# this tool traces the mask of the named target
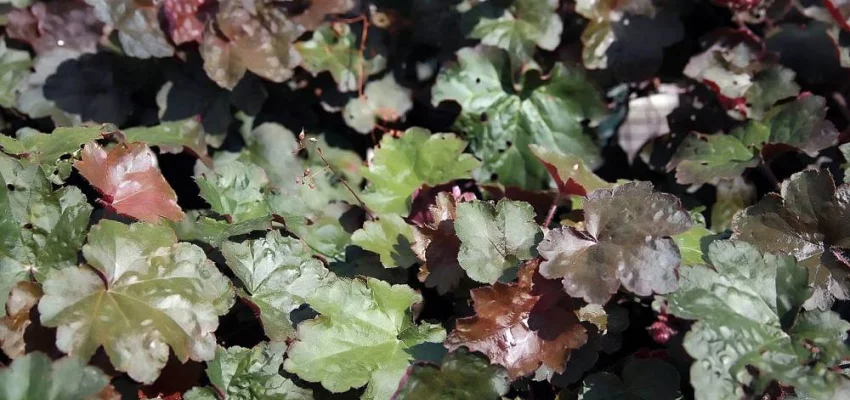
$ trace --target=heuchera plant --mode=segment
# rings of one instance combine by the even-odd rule
[[[850,3],[841,1],[727,0],[0,0],[0,248],[0,400],[179,399],[194,400],[364,399],[371,400],[516,399],[773,400],[850,398],[850,123]]]

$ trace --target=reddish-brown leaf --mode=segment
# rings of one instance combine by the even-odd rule
[[[144,143],[130,143],[117,145],[108,151],[95,142],[91,142],[83,148],[81,160],[73,164],[85,178],[103,195],[103,202],[118,213],[148,222],[156,222],[162,217],[176,222],[182,220],[185,215],[177,203],[175,193],[158,169],[157,157]]]
[[[204,31],[204,24],[198,17],[198,12],[200,8],[207,0],[164,0],[163,6],[163,10],[168,22],[172,40],[177,44],[181,44],[194,41],[200,42]]]
[[[576,315],[572,299],[564,294],[559,281],[544,279],[537,271],[539,258],[525,263],[519,270],[519,282],[508,284],[498,282],[492,286],[475,289],[471,292],[476,315],[458,320],[455,330],[447,337],[446,345],[451,351],[462,346],[487,355],[491,362],[506,367],[512,379],[532,373],[543,364],[558,372],[563,372],[571,350],[579,348],[587,342],[587,333]]]
[[[454,193],[442,192],[436,195],[435,203],[429,207],[428,223],[419,225],[414,233],[415,239],[412,247],[419,259],[423,261],[418,277],[428,287],[436,288],[440,294],[444,294],[456,288],[464,275],[464,271],[458,263],[458,254],[461,243],[454,230],[454,220],[456,216],[456,204],[457,198]]]
[[[30,43],[36,53],[44,53],[58,47],[66,48],[83,52],[94,52],[103,34],[103,23],[95,16],[93,8],[80,0],[67,0],[65,1],[37,2],[28,8],[14,9],[9,12],[6,30],[10,37]]]

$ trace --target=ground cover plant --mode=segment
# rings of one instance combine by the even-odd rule
[[[0,324],[0,400],[113,399],[228,400],[247,399],[850,399],[850,135],[850,3],[828,0],[0,0]]]

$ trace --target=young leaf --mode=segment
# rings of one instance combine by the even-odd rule
[[[492,363],[506,367],[512,380],[534,372],[541,364],[562,373],[571,350],[581,347],[587,340],[587,333],[577,317],[573,300],[564,294],[558,282],[545,280],[537,272],[537,260],[520,267],[519,282],[507,284],[498,282],[492,286],[473,289],[471,293],[476,316],[458,319],[455,328],[444,343],[451,351],[463,346],[486,355]]]
[[[108,151],[95,142],[90,142],[84,146],[81,159],[73,164],[78,170],[103,196],[104,203],[119,213],[147,222],[157,222],[161,218],[178,221],[186,217],[176,200],[176,195],[159,170],[156,156],[144,143],[133,143],[119,144]]]
[[[696,361],[691,365],[691,381],[698,400],[743,397],[746,393],[761,394],[774,379],[783,385],[790,385],[817,398],[831,398],[844,379],[840,373],[831,369],[845,359],[848,349],[844,344],[850,324],[831,311],[799,311],[812,292],[807,283],[807,270],[798,264],[792,256],[761,252],[753,245],[737,241],[715,241],[709,246],[708,255],[710,266],[697,265],[682,269],[681,288],[667,297],[667,311],[679,317],[697,320],[685,337],[683,346]]]
[[[550,278],[564,278],[564,288],[571,296],[584,298],[588,303],[603,304],[622,286],[639,296],[648,296],[654,293],[669,293],[677,287],[677,270],[681,260],[679,250],[671,236],[686,232],[692,225],[690,217],[682,208],[676,196],[662,193],[653,193],[652,185],[647,182],[630,182],[613,189],[599,189],[590,193],[584,203],[585,225],[587,232],[580,232],[572,228],[564,227],[550,231],[538,247],[540,254],[546,261],[541,264],[540,271],[543,276]]]
[[[604,188],[611,188],[613,185],[600,178],[589,169],[585,165],[581,158],[570,154],[565,154],[556,149],[550,149],[534,144],[528,145],[532,152],[543,164],[553,179],[560,193],[564,196],[574,194],[585,195],[587,191]]]
[[[11,288],[5,308],[6,314],[3,318],[0,318],[0,348],[10,359],[16,359],[25,356],[26,352],[25,333],[27,328],[32,322],[30,318],[31,310],[38,302],[42,295],[42,290],[38,285],[30,282],[22,281]]]
[[[399,85],[392,74],[387,74],[384,78],[367,84],[362,96],[349,100],[344,109],[343,114],[346,124],[358,132],[366,134],[374,130],[377,125],[378,121],[384,121],[393,122],[401,119],[413,106],[411,90]]]
[[[276,400],[313,400],[312,391],[298,387],[290,380],[280,375],[280,368],[283,363],[286,344],[273,342],[263,342],[251,349],[235,346],[226,349],[221,347],[217,347],[215,359],[208,362],[207,373],[211,384],[229,399]],[[198,397],[213,399],[217,398],[213,393],[211,397]],[[201,396],[197,392],[194,396]],[[198,391],[199,387],[193,390]]]
[[[569,69],[559,62],[548,75],[549,79],[537,87],[523,87],[521,93],[506,92],[501,77],[507,66],[506,54],[500,50],[484,47],[462,49],[457,52],[458,64],[442,69],[432,90],[432,103],[437,106],[441,101],[452,100],[460,104],[463,110],[454,125],[470,139],[470,148],[483,162],[480,175],[488,181],[494,173],[498,176],[499,182],[507,186],[519,186],[530,189],[542,188],[548,173],[527,147],[530,143],[580,157],[587,167],[593,169],[600,164],[599,150],[591,138],[585,135],[581,122],[601,115],[604,109],[598,92],[578,70]]]
[[[679,372],[673,366],[658,359],[632,359],[627,362],[622,373],[622,379],[613,374],[606,372],[598,372],[590,375],[584,380],[578,399],[583,400],[623,399],[666,400],[674,400],[682,398],[678,390],[680,382]]]
[[[282,237],[278,231],[271,231],[263,238],[240,243],[226,242],[221,246],[221,250],[229,267],[243,284],[245,292],[239,294],[257,306],[267,336],[273,341],[285,341],[295,333],[288,314],[306,302],[306,297],[324,281],[329,273],[319,260],[313,259],[310,249],[301,241],[288,237]]]
[[[0,310],[4,309],[10,289],[18,282],[34,279],[41,282],[50,271],[71,267],[77,264],[78,250],[82,245],[92,209],[82,192],[74,187],[65,187],[54,191],[52,184],[48,181],[40,167],[0,154],[0,244]]]
[[[58,328],[56,345],[60,350],[87,361],[101,345],[117,370],[128,372],[131,378],[144,383],[151,383],[158,377],[168,358],[170,345],[178,361],[185,362],[189,359],[203,361],[213,359],[215,350],[215,330],[218,324],[218,316],[227,312],[233,301],[233,291],[227,278],[220,273],[199,247],[186,243],[179,243],[169,227],[137,223],[129,226],[114,221],[104,220],[91,229],[82,251],[89,265],[63,269],[49,275],[43,285],[44,295],[38,306],[43,326]]]
[[[705,224],[705,220],[701,213],[692,210],[691,215],[692,225],[690,229],[680,234],[672,235],[673,240],[675,241],[681,256],[681,265],[684,266],[703,263],[703,240],[708,236],[714,234],[711,230],[707,229]]]
[[[457,217],[456,208],[456,201],[454,195],[446,192],[440,192],[436,197],[435,204],[429,207],[431,222],[417,227],[414,233],[413,249],[419,259],[423,262],[418,277],[428,287],[436,288],[440,294],[445,294],[457,287],[465,273],[458,260],[461,242],[455,232],[454,222]]]
[[[535,245],[540,242],[542,235],[540,228],[535,221],[533,208],[527,203],[503,199],[498,202],[496,206],[488,202],[476,201],[461,203],[457,206],[457,217],[454,223],[454,228],[461,243],[458,258],[459,263],[471,278],[477,281],[492,284],[501,277],[505,270],[517,266],[520,260],[528,260],[536,256]]]
[[[158,17],[158,9],[153,2],[139,2],[135,0],[84,0],[94,8],[96,17],[106,24],[114,27],[118,32],[118,37],[122,45],[123,51],[129,56],[139,58],[162,57],[171,57],[174,53],[174,49],[168,41],[165,34],[160,28]]]
[[[714,231],[721,232],[731,228],[732,220],[736,214],[754,203],[756,196],[756,186],[741,177],[737,177],[730,180],[722,180],[716,185],[717,189],[716,201],[712,207],[711,212],[711,227]]]
[[[370,165],[362,169],[363,175],[370,183],[363,195],[363,199],[371,210],[380,214],[398,214],[407,215],[410,209],[411,195],[415,190],[425,184],[432,186],[458,179],[469,178],[472,171],[481,164],[472,156],[463,153],[466,143],[453,134],[432,134],[427,130],[420,128],[410,128],[401,137],[397,139],[388,134],[383,137]]]
[[[218,30],[214,29],[213,24],[208,24],[200,49],[204,62],[204,69],[212,80],[225,89],[233,89],[246,72],[250,71],[259,76],[275,82],[282,82],[292,76],[292,69],[300,63],[300,56],[292,44],[302,32],[301,28],[290,20],[271,1],[245,3],[240,0],[222,0],[219,5],[219,10],[216,19]],[[221,38],[217,31],[223,34],[225,38]]]
[[[36,351],[14,361],[9,367],[0,369],[0,398],[7,400],[68,400],[97,398],[98,393],[105,389],[109,383],[109,377],[97,368],[90,366],[76,358],[68,357],[53,361],[46,355]]]
[[[422,297],[407,286],[390,284],[376,279],[356,280],[336,278],[318,287],[307,296],[307,303],[321,316],[299,324],[297,334],[298,339],[290,348],[284,366],[287,371],[294,373],[306,381],[317,382],[332,392],[339,393],[368,384],[364,398],[371,399],[388,399],[396,389],[412,358],[405,350],[415,345],[426,342],[441,342],[445,337],[445,332],[437,325],[414,323],[410,311],[411,306],[421,301]]]
[[[441,366],[424,363],[416,363],[409,368],[392,400],[425,400],[448,399],[495,399],[506,394],[509,387],[509,380],[505,371],[501,367],[490,364],[486,357],[466,351],[463,347],[446,355],[443,360]]]
[[[358,85],[364,82],[368,76],[378,72],[384,68],[386,62],[380,56],[366,61],[356,44],[357,40],[349,25],[340,23],[328,23],[320,26],[313,34],[311,40],[298,42],[296,46],[302,58],[301,66],[315,76],[324,71],[328,71],[337,83],[338,90],[342,92],[354,91],[358,89]]]
[[[352,234],[352,243],[366,250],[378,254],[384,267],[389,268],[398,267],[407,268],[416,262],[416,256],[411,248],[413,240],[413,228],[404,221],[399,215],[389,214],[376,221],[366,221],[363,227]]]
[[[536,47],[551,51],[556,49],[560,42],[563,25],[561,18],[556,12],[559,5],[558,0],[516,0],[499,18],[481,18],[470,34],[471,38],[480,39],[483,44],[494,46],[507,50],[511,58],[511,64],[516,70],[525,69],[537,66],[533,58]]]
[[[0,36],[0,106],[7,108],[14,107],[16,104],[17,94],[21,91],[23,82],[25,82],[30,74],[30,69],[32,66],[32,60],[28,52],[8,48],[4,39]]]
[[[850,237],[850,227],[845,222],[850,216],[850,205],[848,201],[849,186],[845,185],[836,189],[829,170],[806,170],[795,174],[782,183],[780,195],[769,193],[756,204],[738,213],[732,221],[733,238],[743,240],[756,246],[763,251],[794,255],[801,264],[809,269],[809,280],[815,291],[806,305],[806,309],[819,308],[826,311],[836,299],[850,299],[850,276],[842,253],[850,248],[847,242]]]

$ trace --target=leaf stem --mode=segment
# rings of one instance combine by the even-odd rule
[[[543,227],[548,228],[554,216],[555,212],[557,208],[560,203],[561,197],[561,193],[562,192],[558,191],[548,212],[545,221],[544,219]]]

